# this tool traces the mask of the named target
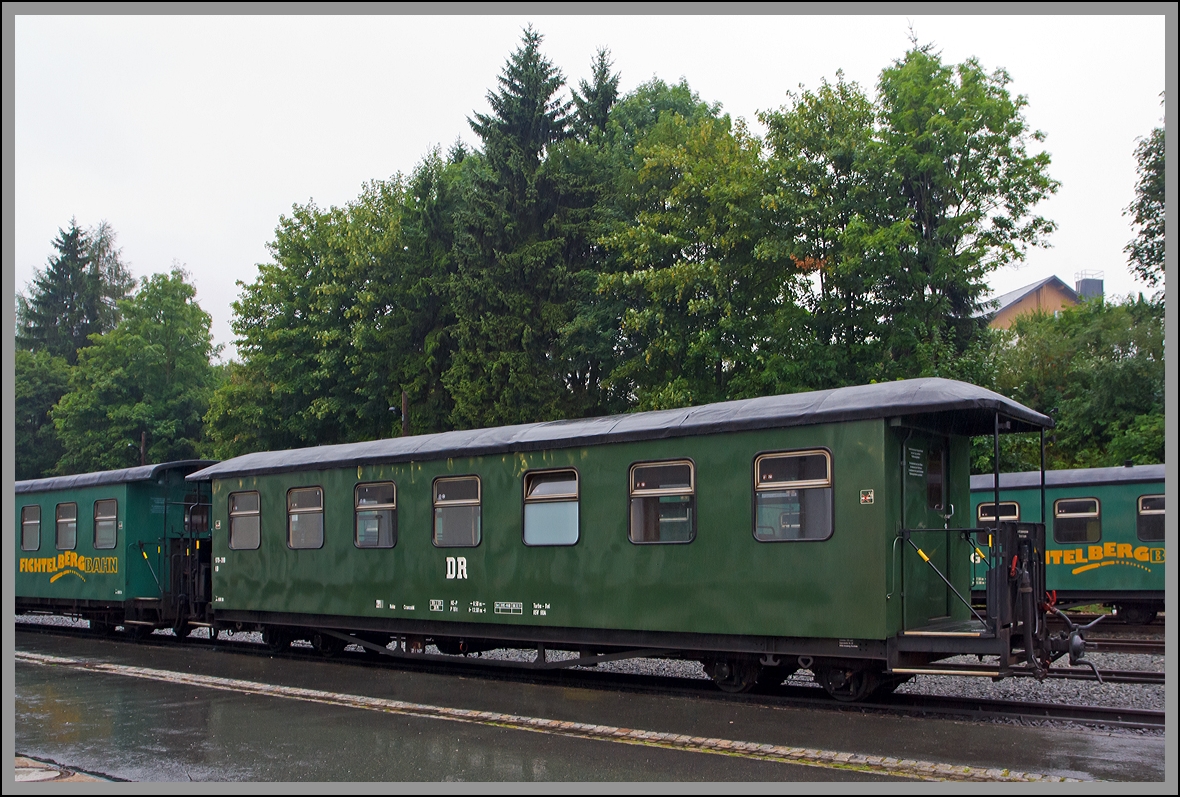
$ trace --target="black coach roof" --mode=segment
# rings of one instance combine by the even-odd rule
[[[1092,486],[1110,484],[1156,481],[1162,482],[1165,477],[1165,466],[1161,464],[1084,469],[1067,469],[1046,471],[1045,482],[1047,487],[1070,486]],[[1040,471],[1029,472],[1005,473],[1000,474],[1000,489],[1029,488],[1040,488]],[[971,487],[972,491],[994,490],[993,474],[984,474],[971,476]]]
[[[989,390],[961,382],[939,378],[928,378],[740,400],[687,408],[413,436],[273,452],[260,452],[233,458],[189,475],[190,480],[257,475],[289,471],[351,467],[371,464],[429,460],[678,437],[858,420],[902,417],[934,425],[949,432],[973,435],[992,434],[996,411],[1011,421],[1011,431],[1032,431],[1053,425],[1051,419]]]
[[[116,470],[20,481],[15,483],[15,494],[40,492],[134,482],[151,480],[165,470],[187,468],[193,470],[203,468],[216,463],[216,460],[185,460]]]

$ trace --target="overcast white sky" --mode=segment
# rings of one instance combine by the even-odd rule
[[[1123,248],[1133,233],[1121,211],[1133,200],[1135,139],[1162,123],[1161,93],[1165,87],[1164,16],[671,17],[506,15],[487,17],[344,16],[120,17],[17,16],[16,21],[16,288],[21,291],[52,253],[51,241],[72,216],[83,226],[109,221],[135,276],[168,270],[175,260],[191,272],[202,307],[213,316],[214,337],[232,353],[231,302],[239,295],[235,280],[252,281],[280,216],[297,203],[340,205],[357,196],[363,181],[408,171],[436,144],[476,140],[465,119],[487,108],[485,96],[530,21],[545,37],[543,50],[574,85],[588,76],[596,47],[610,47],[624,92],[655,75],[673,83],[683,75],[701,97],[756,125],[756,112],[783,105],[786,91],[832,79],[838,69],[871,91],[881,69],[906,52],[910,23],[921,43],[933,42],[948,64],[976,56],[986,69],[1006,68],[1013,80],[1009,90],[1028,96],[1027,120],[1044,133],[1060,192],[1037,210],[1059,224],[1050,249],[1031,251],[1024,266],[995,272],[991,285],[998,294],[1055,274],[1071,285],[1080,270],[1104,271],[1107,296],[1147,290],[1129,275]]]

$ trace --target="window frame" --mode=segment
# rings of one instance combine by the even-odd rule
[[[927,497],[926,506],[927,510],[940,513],[945,513],[948,501],[949,487],[948,481],[949,469],[949,445],[944,438],[935,438],[926,451],[926,489]],[[942,501],[936,504],[930,502],[930,491],[937,483],[937,488]],[[934,481],[935,469],[931,466],[936,457],[938,465],[937,482]],[[941,443],[941,445],[935,445],[934,441]]]
[[[1089,496],[1082,497],[1065,497],[1056,499],[1053,504],[1053,538],[1054,544],[1065,545],[1090,545],[1102,540],[1102,522],[1101,502],[1097,497]],[[1096,539],[1079,541],[1063,541],[1059,539],[1058,534],[1059,525],[1057,520],[1064,519],[1086,519],[1093,518],[1098,521],[1098,535]],[[1092,512],[1061,514],[1058,507],[1062,502],[1093,501],[1096,509]]]
[[[112,550],[118,547],[118,501],[116,498],[96,499],[93,504],[93,530],[92,528],[93,548],[96,550]],[[114,523],[114,535],[113,542],[108,546],[104,545],[100,547],[98,539],[99,520],[104,521],[108,520]],[[115,508],[113,515],[99,517],[99,504],[104,504],[106,503],[113,503]]]
[[[396,548],[398,541],[398,517],[397,508],[398,490],[397,483],[391,479],[382,481],[358,482],[354,488],[354,530],[353,543],[355,548],[359,550],[387,550]],[[392,519],[391,528],[392,545],[387,546],[376,545],[370,546],[363,546],[359,544],[359,516],[362,511],[368,512],[385,511],[390,511]],[[359,497],[359,490],[363,487],[381,486],[382,485],[390,485],[393,489],[393,502],[389,504],[377,504],[361,508],[358,503]]]
[[[767,544],[782,543],[816,543],[828,541],[834,536],[836,522],[835,515],[835,491],[834,458],[830,449],[824,446],[810,448],[762,451],[755,454],[752,464],[751,519],[751,533],[756,542]],[[803,489],[831,489],[830,502],[831,526],[827,535],[823,538],[763,539],[758,537],[758,493],[787,489],[802,490]],[[815,479],[790,482],[771,482],[763,486],[759,480],[759,465],[762,460],[767,459],[796,457],[816,454],[824,455],[827,467],[827,478],[822,480]]]
[[[307,485],[288,489],[286,495],[287,517],[287,529],[286,542],[289,550],[321,550],[324,546],[326,536],[325,511],[325,500],[324,489],[318,485]],[[319,545],[313,546],[292,546],[292,515],[318,514],[320,518],[320,530]],[[291,504],[292,494],[298,492],[314,491],[319,492],[319,505],[318,509],[292,511]]]
[[[1020,503],[1017,501],[1004,501],[1002,499],[999,503],[1001,513],[998,522],[1019,522],[1021,511]],[[980,525],[990,522],[982,516],[982,510],[984,506],[991,507],[995,504],[994,500],[981,502],[977,505],[976,520]],[[1002,513],[1006,505],[1011,505],[1016,507],[1016,511],[1014,517]],[[992,518],[992,523],[997,519]]]
[[[567,548],[573,547],[579,544],[581,539],[581,480],[580,473],[576,467],[566,467],[562,468],[550,468],[529,470],[522,474],[521,531],[522,544],[527,547],[550,548],[558,547]],[[529,543],[526,538],[525,517],[526,507],[530,504],[540,504],[543,503],[576,503],[578,515],[577,528],[577,535],[573,543]],[[528,495],[528,482],[530,477],[540,475],[567,473],[574,473],[575,489],[572,500],[568,495],[548,496],[530,499]]]
[[[227,545],[230,550],[259,550],[261,543],[261,495],[259,490],[244,490],[231,493],[227,496],[228,531],[227,538]],[[234,536],[234,520],[239,517],[258,517],[258,543],[252,547],[237,547],[233,546]],[[257,497],[257,509],[250,511],[240,511],[235,513],[234,509],[233,500],[236,496],[252,494]]]
[[[1136,503],[1136,539],[1141,542],[1164,542],[1164,537],[1148,539],[1142,536],[1143,529],[1142,524],[1142,519],[1144,516],[1153,517],[1157,515],[1162,517],[1166,517],[1166,504],[1164,509],[1154,510],[1143,510],[1143,503],[1144,499],[1165,498],[1164,494],[1161,493],[1157,494],[1145,494],[1138,497]]]
[[[696,500],[697,486],[696,473],[697,467],[693,458],[684,457],[675,459],[634,461],[628,467],[628,490],[626,508],[626,522],[628,541],[634,545],[688,545],[695,541],[697,534],[697,521]],[[633,538],[631,520],[632,502],[636,497],[643,498],[682,495],[688,494],[692,499],[692,516],[689,540],[663,540],[638,541]],[[687,492],[682,488],[657,489],[653,490],[644,489],[637,492],[634,489],[634,475],[637,468],[646,466],[675,465],[688,464],[690,471],[690,485]]]
[[[29,505],[23,505],[21,509],[21,551],[39,551],[41,544],[41,522],[42,508],[40,504],[33,504]],[[26,512],[35,508],[37,516],[35,521],[36,525],[36,547],[26,547],[25,542],[25,529],[27,525],[31,525],[30,521],[26,519]]]
[[[55,544],[56,550],[77,550],[78,523],[77,502],[62,502],[55,505]],[[60,543],[61,525],[63,520],[70,520],[60,516],[61,507],[73,506],[74,514],[72,519],[74,523],[74,544],[69,547],[62,547]]]
[[[477,474],[463,474],[454,476],[439,476],[432,479],[431,486],[431,541],[433,546],[440,549],[459,548],[478,548],[482,543],[483,536],[482,515],[482,478]],[[437,540],[437,518],[436,511],[440,508],[455,507],[474,506],[479,509],[479,539],[473,544],[439,544]],[[437,483],[448,481],[461,481],[475,478],[477,499],[447,499],[440,505],[437,496]]]

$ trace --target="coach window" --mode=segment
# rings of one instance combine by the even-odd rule
[[[1060,499],[1054,502],[1054,541],[1058,543],[1090,543],[1099,541],[1101,537],[1101,521],[1099,500],[1092,498],[1082,499]]]
[[[56,549],[61,550],[73,550],[76,546],[77,518],[77,507],[75,503],[66,503],[56,505]]]
[[[237,550],[258,549],[260,544],[260,501],[258,492],[243,492],[229,495],[229,548]]]
[[[397,541],[396,485],[391,482],[360,484],[355,488],[355,546],[359,548],[393,548]]]
[[[112,549],[116,547],[117,535],[117,501],[113,499],[96,501],[94,505],[94,541],[93,548],[98,549]]]
[[[26,551],[38,551],[40,546],[40,529],[41,507],[37,505],[22,506],[21,519],[21,550]]]
[[[823,540],[832,535],[832,508],[833,498],[830,454],[825,449],[758,456],[755,463],[755,538],[761,541]]]
[[[1137,536],[1140,541],[1151,542],[1164,541],[1165,501],[1165,495],[1149,495],[1138,498],[1137,527]]]
[[[927,484],[927,508],[940,512],[944,511],[944,470],[943,451],[941,447],[933,446],[929,452],[928,456],[926,480]]]
[[[565,470],[527,473],[524,478],[524,507],[523,540],[525,545],[536,546],[559,546],[576,544],[579,536],[579,508],[578,475],[575,470]]]
[[[473,547],[479,545],[481,538],[481,485],[477,476],[437,478],[433,484],[433,505],[434,511],[433,544],[438,547]]]
[[[695,539],[695,495],[694,464],[690,461],[674,461],[670,462],[637,464],[632,466],[630,473],[630,515],[629,538],[634,543],[687,543]]]
[[[982,526],[995,526],[996,520],[995,506],[994,502],[980,504],[977,509],[977,522]],[[1000,511],[999,521],[1004,522],[1018,522],[1020,517],[1020,510],[1018,502],[1003,502],[999,503]]]
[[[323,512],[323,492],[320,487],[291,489],[288,493],[288,546],[293,549],[315,549],[322,548],[324,535]]]

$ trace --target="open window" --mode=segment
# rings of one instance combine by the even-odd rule
[[[523,543],[530,546],[565,546],[577,544],[579,536],[579,486],[577,470],[561,470],[526,473],[524,479],[524,500]]]
[[[1079,499],[1060,499],[1054,502],[1054,542],[1059,543],[1089,543],[1098,542],[1101,538],[1101,521],[1100,504],[1097,498],[1081,498]]]
[[[831,537],[833,524],[833,497],[830,453],[825,450],[808,450],[760,455],[755,461],[755,538],[762,542],[783,541],[823,540]]]
[[[433,544],[438,547],[474,547],[479,545],[481,538],[481,490],[480,479],[476,476],[436,478],[433,483],[433,505],[434,511]]]
[[[397,541],[396,486],[392,481],[379,483],[358,484],[355,490],[355,532],[354,543],[357,548],[393,548]]]
[[[1162,542],[1165,538],[1165,495],[1147,495],[1139,497],[1137,504],[1137,536],[1140,541],[1149,542]]]
[[[634,464],[631,469],[630,484],[630,514],[629,537],[632,543],[689,543],[695,538],[695,466],[690,460]]]

